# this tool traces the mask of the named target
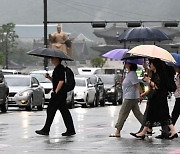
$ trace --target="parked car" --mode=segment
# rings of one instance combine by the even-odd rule
[[[8,69],[2,69],[2,71],[4,75],[17,74],[21,74],[21,72],[16,70]]]
[[[120,82],[120,80],[118,76],[119,75],[111,74],[98,74],[98,75],[102,80],[103,84],[104,82],[105,94],[105,98],[108,102],[112,102],[113,105],[122,104],[123,94],[122,90],[122,86]]]
[[[45,94],[45,104],[48,104],[51,97],[52,89],[52,83],[49,79],[45,78],[44,74],[47,73],[47,71],[43,70],[37,70],[39,71],[34,71],[30,72],[30,75],[34,77],[39,81],[40,85],[44,88]],[[52,72],[51,70],[49,71],[48,72],[50,75],[51,77],[52,75],[53,70]]]
[[[36,78],[29,75],[5,75],[5,80],[6,80],[9,87],[9,94],[8,105],[11,106],[17,106],[20,108],[24,107],[27,109],[25,110],[31,111],[36,105],[38,110],[43,110],[45,99],[44,88],[41,86]]]
[[[78,103],[82,105],[82,107],[87,107],[89,104],[91,107],[95,106],[96,102],[96,90],[92,83],[91,82],[89,78],[79,77],[75,77],[76,85],[74,89],[74,100],[77,104]]]
[[[89,78],[94,87],[95,87],[96,91],[96,102],[95,106],[98,106],[100,104],[102,106],[106,105],[105,104],[105,93],[104,84],[101,79],[101,78],[96,75],[78,75],[75,77],[82,77]]]
[[[34,71],[30,72],[30,75],[34,77],[39,81],[40,85],[44,88],[45,92],[45,104],[48,104],[51,97],[52,90],[53,86],[52,88],[52,83],[49,79],[45,78],[44,74],[48,72],[46,70],[37,70],[39,71]],[[66,101],[68,105],[69,108],[73,108],[74,106],[74,92],[73,90],[67,93],[67,97]],[[48,73],[50,74],[51,77],[52,75],[53,70],[49,70]]]
[[[81,75],[89,75],[98,74],[102,74],[102,70],[101,72],[102,69],[100,68],[86,67],[82,67],[78,68],[78,73]]]
[[[1,70],[0,72],[0,106],[1,112],[6,112],[8,109],[8,101],[9,89],[6,82],[4,78],[4,76]]]

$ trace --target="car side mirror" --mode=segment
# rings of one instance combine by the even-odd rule
[[[32,87],[34,88],[40,86],[36,83],[32,84]]]

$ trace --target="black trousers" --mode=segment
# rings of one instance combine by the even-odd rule
[[[66,103],[66,99],[67,95],[65,96],[58,96],[57,94],[56,98],[53,97],[52,96],[48,105],[47,112],[47,116],[45,124],[42,130],[46,132],[49,132],[54,118],[57,110],[59,110],[61,114],[68,132],[75,132],[73,121],[67,105]]]
[[[176,98],[175,104],[173,109],[172,113],[171,117],[172,115],[172,121],[173,125],[175,125],[178,118],[180,114],[180,98]]]
[[[146,123],[147,113],[149,105],[149,102],[147,101],[146,109],[145,110],[143,118],[143,124],[141,126],[140,130],[137,132],[141,132],[143,129]],[[162,135],[169,136],[169,129],[168,125],[164,126],[160,126],[162,127]],[[152,127],[149,128],[152,129]]]

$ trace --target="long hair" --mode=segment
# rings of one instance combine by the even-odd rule
[[[149,59],[149,63],[152,63],[156,69],[156,72],[159,76],[162,82],[163,80],[166,84],[167,79],[166,70],[166,66],[165,62],[160,60],[161,59],[156,58],[154,59]]]

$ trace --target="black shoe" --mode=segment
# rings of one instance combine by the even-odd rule
[[[131,133],[129,134],[133,136],[136,137],[136,134],[138,133]]]
[[[155,138],[158,139],[169,139],[169,136],[161,134],[161,135],[156,136]]]
[[[66,132],[61,134],[63,135],[61,136],[71,136],[77,134],[74,132]]]
[[[145,135],[141,136],[137,136],[135,133],[130,133],[131,135],[137,138],[144,140],[145,139]]]
[[[175,138],[178,138],[178,134],[177,133],[175,134],[174,135],[169,137],[170,141],[171,140]]]
[[[35,132],[40,135],[43,135],[48,136],[49,134],[49,132],[46,132],[42,130],[36,130]]]

